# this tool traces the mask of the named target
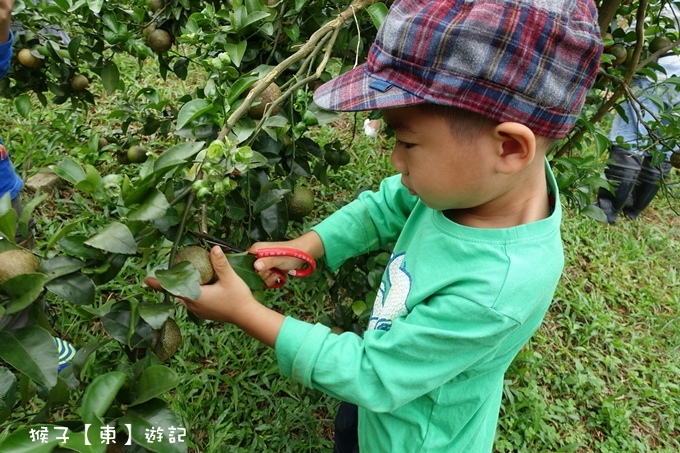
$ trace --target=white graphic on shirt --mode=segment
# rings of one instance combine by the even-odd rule
[[[393,320],[408,313],[406,302],[411,286],[411,275],[406,271],[404,261],[405,255],[403,252],[392,256],[388,264],[375,300],[372,313],[368,327],[369,329],[384,330],[390,330]]]

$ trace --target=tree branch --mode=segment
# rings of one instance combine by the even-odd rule
[[[224,141],[226,137],[236,123],[247,111],[250,107],[252,103],[283,71],[315,50],[323,38],[341,28],[345,22],[354,16],[357,10],[364,9],[372,4],[377,3],[378,0],[357,0],[332,20],[325,24],[311,36],[307,42],[296,52],[280,63],[263,78],[255,83],[243,102],[229,117],[225,125],[218,136],[218,140]],[[323,72],[323,68],[320,66],[315,73],[316,79]],[[324,64],[328,61],[325,57]]]

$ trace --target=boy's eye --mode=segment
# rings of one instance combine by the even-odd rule
[[[402,146],[407,149],[411,148],[415,145],[414,144],[402,141],[397,139],[396,142],[396,143],[398,146]]]

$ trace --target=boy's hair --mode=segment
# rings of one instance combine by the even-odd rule
[[[392,6],[370,50],[367,62],[320,87],[315,93],[314,100],[321,107],[329,110],[352,111],[392,108],[425,103],[448,105],[477,113],[501,122],[512,121],[526,125],[538,136],[564,138],[573,127],[598,70],[602,46],[594,0],[397,0]]]
[[[453,136],[463,140],[474,141],[483,133],[491,129],[501,122],[480,114],[459,108],[440,104],[425,103],[416,105],[419,111],[427,115],[435,115],[441,117],[446,121]],[[557,143],[560,139],[537,136],[537,150],[544,154]]]

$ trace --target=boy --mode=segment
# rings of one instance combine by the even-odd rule
[[[364,339],[352,334],[333,335],[328,328],[287,318],[257,303],[216,247],[210,254],[220,281],[202,288],[200,300],[182,302],[200,317],[232,323],[275,349],[282,373],[358,407],[358,434],[350,432],[354,406],[343,403],[336,422],[336,452],[488,452],[492,451],[506,368],[542,322],[562,271],[563,257],[559,228],[561,214],[556,184],[544,157],[551,142],[566,135],[572,127],[597,72],[602,47],[593,4],[588,0],[462,0],[444,1],[398,0],[391,8],[370,51],[368,62],[319,88],[314,99],[322,108],[343,111],[381,109],[386,123],[396,131],[396,144],[391,160],[399,175],[384,180],[378,193],[365,193],[304,235],[284,244],[318,257],[325,255],[330,268],[336,268],[348,257],[395,242]],[[298,260],[273,257],[256,260],[255,266],[269,285],[275,280],[269,268],[292,269],[301,264]],[[146,279],[147,284],[159,289],[157,281]],[[254,249],[273,244],[255,244]]]

